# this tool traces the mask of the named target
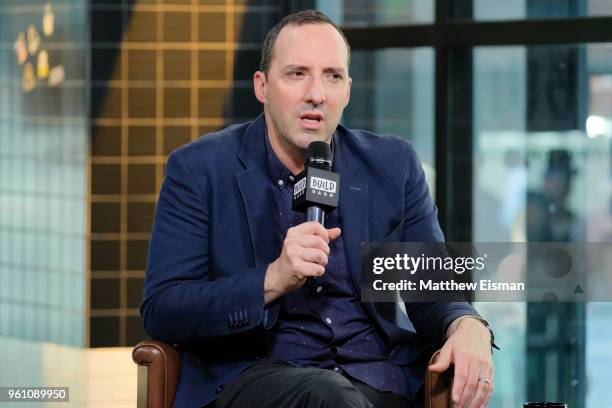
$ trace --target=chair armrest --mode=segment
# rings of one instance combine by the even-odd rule
[[[452,389],[453,369],[452,364],[446,372],[438,373],[431,372],[428,368],[426,371],[425,380],[425,408],[449,408],[453,407],[452,394],[451,396]],[[429,362],[428,367],[436,362],[440,352],[438,349],[432,356]]]
[[[133,361],[138,365],[138,407],[157,408],[168,408],[172,406],[176,390],[180,375],[181,363],[180,355],[176,348],[169,344],[159,341],[147,340],[141,342],[135,346],[132,352]]]

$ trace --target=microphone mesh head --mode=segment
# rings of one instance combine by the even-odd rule
[[[332,155],[330,145],[324,142],[320,141],[315,141],[310,143],[307,149],[306,158],[306,165],[319,168],[326,170],[331,170],[332,164]]]

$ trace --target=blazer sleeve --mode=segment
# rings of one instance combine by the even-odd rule
[[[157,205],[150,243],[141,313],[146,331],[152,338],[174,343],[230,335],[253,329],[261,325],[270,328],[276,319],[268,318],[268,310],[264,308],[264,281],[267,265],[250,269],[212,280],[210,274],[211,261],[209,223],[209,201],[212,197],[190,171],[187,163],[179,150],[170,155],[167,165],[167,174],[162,187]]]
[[[409,166],[407,179],[404,191],[404,228],[402,242],[444,242],[444,237],[437,218],[437,209],[430,195],[423,169],[414,149],[410,148],[408,162]],[[481,317],[469,302],[405,302],[406,311],[418,334],[434,344],[442,344],[446,338],[446,331],[451,322],[460,316],[469,315]]]

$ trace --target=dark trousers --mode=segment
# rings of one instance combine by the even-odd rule
[[[298,368],[282,362],[262,361],[250,367],[231,383],[227,384],[214,402],[209,407],[214,408],[277,408],[281,407],[298,408],[332,407],[337,408],[347,407],[362,408],[380,407],[389,408],[414,408],[408,399],[389,392],[381,392],[360,381],[346,377],[331,370],[315,368]]]

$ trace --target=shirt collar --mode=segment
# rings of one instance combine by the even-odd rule
[[[269,141],[267,127],[265,129],[265,138],[267,158],[267,163],[270,174],[274,183],[282,184],[278,182],[281,181],[286,184],[289,180],[290,182],[289,176],[292,176],[290,171],[282,164],[274,152]]]

